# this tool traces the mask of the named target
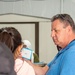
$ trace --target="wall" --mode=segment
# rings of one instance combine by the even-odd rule
[[[40,34],[39,39],[40,37],[39,41],[39,45],[40,47],[39,46],[40,50],[39,54],[40,56],[40,60],[46,62],[47,63],[51,61],[53,59],[57,52],[56,46],[54,44],[51,37],[51,24],[52,23],[48,22],[44,21],[46,22],[40,22],[40,28],[39,26],[40,30],[39,28],[40,32],[39,30]]]
[[[51,28],[50,24],[51,26],[50,19],[41,18],[33,17],[24,16],[11,14],[7,14],[9,15],[1,15],[0,18],[0,22],[39,22],[39,57],[40,61],[43,61],[47,63],[52,60],[55,55],[57,52],[56,48],[50,36],[50,32],[51,30],[50,26]],[[30,40],[31,44],[32,42],[32,48],[35,52],[35,25],[33,24],[0,24],[0,28],[4,27],[13,26],[11,27],[16,27],[16,29],[18,29],[21,34],[23,39],[27,39]]]
[[[17,1],[13,0],[14,1],[8,0],[10,1],[6,0],[3,0],[5,1],[1,0],[0,3],[0,14],[11,13],[15,13],[24,15],[28,15],[41,17],[50,18],[55,14],[60,13],[60,1],[62,0],[21,0]]]
[[[58,13],[67,13],[70,14],[75,20],[74,12],[75,14],[74,6],[75,8],[75,0],[16,0],[18,1],[14,0],[0,0],[0,14],[13,13],[25,15],[36,16],[41,17],[50,18],[54,15]]]
[[[50,20],[49,22],[48,18],[50,18],[54,15],[58,13],[66,13],[70,14],[73,18],[75,21],[75,8],[74,10],[75,4],[75,0],[23,0],[19,1],[6,2],[0,1],[0,14],[5,14],[11,13],[16,14],[14,13],[19,14],[21,14],[21,16],[15,15],[17,16],[11,15],[9,14],[10,16],[5,15],[0,16],[0,21],[3,22],[1,21],[6,21],[10,22],[8,21],[13,21],[13,22],[18,20],[19,21],[35,21],[40,22],[40,37],[39,35],[40,39],[39,38],[40,42],[40,49],[39,47],[40,53],[40,60],[46,62],[48,62],[52,60],[52,59],[55,55],[57,53],[55,45],[53,43],[51,38],[50,37]],[[33,18],[28,16],[42,17],[40,19],[38,18]],[[47,18],[47,19],[43,19],[43,18]],[[33,33],[35,32],[33,31],[32,31]],[[16,17],[18,16],[18,18]],[[26,34],[25,36],[27,36]],[[4,19],[3,17],[4,16]]]
[[[75,0],[64,0],[62,1],[63,5],[62,7],[63,9],[62,13],[67,13],[71,15],[75,22]]]

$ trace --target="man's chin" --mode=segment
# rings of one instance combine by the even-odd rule
[[[54,43],[55,45],[59,45],[55,42]]]

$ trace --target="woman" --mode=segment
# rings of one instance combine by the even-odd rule
[[[15,67],[14,67],[17,74],[18,75],[35,75],[34,69],[31,67],[33,66],[31,66],[25,61],[24,60],[21,56],[20,58],[20,50],[22,49],[23,45],[21,36],[19,32],[16,28],[12,27],[6,27],[1,29],[0,30],[0,41],[5,43],[11,50],[14,56],[15,62]]]

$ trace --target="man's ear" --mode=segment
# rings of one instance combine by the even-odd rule
[[[69,24],[67,27],[68,32],[72,31],[72,28]]]

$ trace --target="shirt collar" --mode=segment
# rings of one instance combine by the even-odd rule
[[[75,43],[75,39],[73,40],[64,48],[59,51],[58,54],[60,54],[67,50]]]

